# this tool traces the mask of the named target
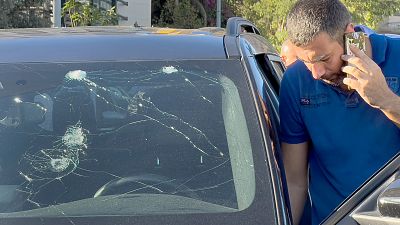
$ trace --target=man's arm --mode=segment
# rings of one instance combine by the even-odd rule
[[[391,120],[400,128],[400,97],[395,94],[392,92],[385,101],[383,101],[381,106],[380,107],[380,108],[387,117]]]
[[[385,78],[380,67],[364,53],[356,47],[351,45],[350,47],[355,56],[351,56],[345,55],[341,58],[353,65],[346,66],[342,68],[342,71],[346,73],[351,74],[354,78],[344,78],[343,83],[356,90],[365,101],[366,102],[373,107],[379,109],[394,123],[400,128],[400,97],[393,93],[388,86]]]
[[[307,195],[308,185],[308,142],[296,144],[292,144],[282,143],[281,147],[283,154],[283,158],[288,188],[290,200],[291,209],[293,220],[294,225],[299,224],[303,211]]]

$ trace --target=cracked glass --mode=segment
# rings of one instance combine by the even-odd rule
[[[1,86],[0,95],[0,217],[24,217],[102,215],[117,215],[234,212],[246,209],[252,203],[255,192],[255,184],[252,148],[247,122],[250,118],[245,113],[242,95],[250,95],[240,64],[231,60],[193,60],[185,61],[102,62],[78,63],[59,63],[5,64],[0,67]]]

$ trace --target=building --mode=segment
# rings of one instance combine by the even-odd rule
[[[387,33],[400,34],[400,13],[394,16],[390,16],[381,23],[378,29],[378,32],[383,33]]]

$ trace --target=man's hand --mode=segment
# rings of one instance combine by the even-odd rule
[[[342,71],[351,75],[353,77],[345,78],[343,79],[343,83],[356,90],[363,99],[367,103],[373,107],[378,108],[391,120],[400,128],[400,97],[393,93],[388,86],[385,78],[380,67],[370,58],[363,52],[353,45],[349,46],[354,55],[355,56],[343,55],[342,60],[349,62],[349,65],[343,67]]]
[[[344,78],[343,83],[347,85],[358,92],[363,99],[371,106],[377,108],[382,108],[386,103],[388,99],[396,97],[394,93],[391,91],[386,82],[386,80],[379,66],[363,52],[353,45],[349,46],[354,55],[355,56],[343,55],[342,58],[343,60],[348,62],[350,64],[343,67],[342,71],[351,75],[352,77],[348,78]]]

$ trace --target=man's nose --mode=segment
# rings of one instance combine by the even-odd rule
[[[324,65],[321,65],[323,64],[316,62],[318,63],[313,63],[311,66],[311,71],[314,78],[315,79],[320,79],[326,72]]]

